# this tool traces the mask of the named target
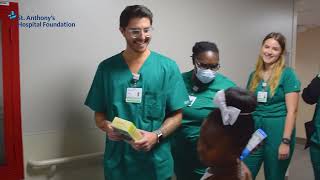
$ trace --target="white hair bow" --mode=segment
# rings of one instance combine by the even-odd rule
[[[231,106],[227,106],[226,103],[225,93],[224,90],[221,90],[216,93],[216,94],[213,101],[219,108],[220,109],[223,122],[224,125],[233,125],[236,121],[241,111],[241,110],[235,107]]]

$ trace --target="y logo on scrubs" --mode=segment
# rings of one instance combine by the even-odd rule
[[[15,19],[17,17],[14,11],[11,11],[9,15],[8,16],[10,20]]]

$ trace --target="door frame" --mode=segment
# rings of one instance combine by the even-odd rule
[[[20,87],[19,53],[19,38],[18,21],[19,17],[18,10],[18,3],[11,2],[7,5],[0,5],[0,19],[2,23],[2,29],[1,31],[2,41],[2,61],[3,67],[2,71],[3,75],[3,94],[4,116],[4,133],[5,155],[5,164],[0,166],[0,179],[20,180],[24,178],[24,165],[23,160],[22,139],[21,116]],[[9,14],[14,11],[16,18],[10,18]]]

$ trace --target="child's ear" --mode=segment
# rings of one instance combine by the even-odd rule
[[[214,164],[212,163],[216,162],[217,158],[218,159],[220,158],[216,155],[219,155],[217,149],[209,149],[205,152],[205,156],[203,156],[202,163],[203,161],[204,165],[209,166],[214,166]]]

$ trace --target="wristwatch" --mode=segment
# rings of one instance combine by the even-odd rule
[[[162,141],[163,135],[162,131],[159,129],[156,130],[152,132],[155,133],[157,136],[157,142],[160,143]]]
[[[290,145],[291,141],[289,138],[282,138],[282,141],[281,141],[283,144]]]

